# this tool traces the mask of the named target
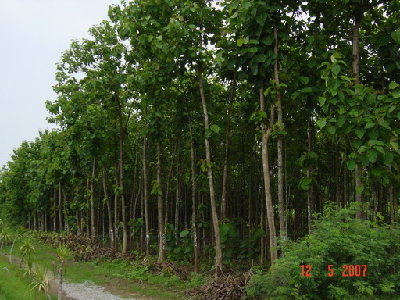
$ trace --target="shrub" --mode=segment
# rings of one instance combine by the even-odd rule
[[[320,220],[316,221],[313,233],[299,242],[289,242],[283,245],[284,253],[270,269],[268,273],[255,272],[246,289],[248,299],[386,299],[397,299],[400,292],[400,273],[398,269],[400,262],[400,228],[385,226],[380,227],[372,226],[371,222],[355,219],[355,210],[349,209],[345,209],[329,213]],[[343,265],[367,265],[366,277],[342,277]],[[312,265],[311,277],[302,276],[301,265]],[[333,265],[334,273],[333,277],[328,276],[328,265]]]

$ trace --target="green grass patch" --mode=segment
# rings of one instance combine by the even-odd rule
[[[47,299],[44,295],[32,290],[29,279],[23,276],[23,271],[14,265],[10,265],[6,257],[0,255],[0,300],[45,300]]]
[[[121,291],[111,291],[114,292],[119,292],[123,295],[127,295],[131,292],[158,299],[189,299],[184,296],[184,292],[189,289],[203,284],[206,280],[203,276],[193,273],[190,279],[185,281],[174,275],[168,274],[156,274],[151,272],[149,266],[152,263],[144,264],[139,261],[132,263],[125,260],[116,260],[112,261],[104,260],[100,261],[78,262],[74,262],[71,254],[65,266],[65,277],[69,282],[76,283],[82,283],[86,281],[91,281],[98,285],[107,286],[105,287],[115,286],[116,281],[121,288]],[[37,240],[33,240],[35,251],[32,257],[34,263],[42,266],[50,270],[55,271],[56,253],[56,249]],[[20,249],[21,243],[21,239],[14,245],[13,255],[20,257],[21,253]],[[10,247],[5,247],[4,252],[9,252]]]

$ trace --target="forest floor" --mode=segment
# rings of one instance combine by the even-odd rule
[[[125,262],[121,261],[94,261],[76,262],[71,259],[66,263],[65,274],[65,282],[63,286],[64,295],[63,299],[68,300],[118,300],[122,299],[139,300],[144,300],[185,299],[181,289],[179,291],[179,285],[171,284],[168,286],[168,278],[158,278],[154,275],[150,283],[139,280],[130,280],[127,276],[127,266]],[[35,253],[33,256],[34,263],[47,269],[51,274],[55,274],[56,250],[52,247],[44,244],[38,241],[34,241]],[[8,257],[3,254],[1,262],[5,263],[5,266],[14,270],[18,269],[20,259],[19,244],[15,244],[13,253],[17,264],[11,265],[8,262]],[[57,280],[53,279],[50,283],[50,294],[56,295],[58,288]],[[0,272],[0,300],[3,300],[2,296],[2,280],[8,281],[9,274],[3,274]],[[24,290],[30,291],[29,283],[25,278],[21,278],[22,282],[17,283],[24,287]],[[18,300],[29,299],[33,299],[30,295],[26,298],[22,297],[12,298],[3,298],[9,300],[14,299]],[[5,248],[3,252],[8,253],[10,248]]]

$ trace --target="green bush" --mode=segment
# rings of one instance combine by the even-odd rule
[[[315,222],[313,233],[299,242],[289,242],[283,245],[284,253],[266,274],[259,271],[255,273],[246,288],[247,299],[400,299],[400,228],[385,226],[379,227],[374,226],[368,221],[355,220],[355,210],[347,209],[329,213],[320,220]],[[342,277],[343,265],[367,265],[366,277]],[[301,265],[312,265],[311,277],[302,276]],[[334,273],[333,277],[328,276],[328,265],[333,265]]]

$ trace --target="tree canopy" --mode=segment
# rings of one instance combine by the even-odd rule
[[[284,251],[279,241],[300,239],[313,231],[314,217],[328,207],[346,208],[357,202],[357,218],[389,224],[399,222],[400,162],[399,137],[400,127],[400,1],[354,0],[328,1],[272,1],[246,0],[220,1],[136,0],[109,7],[109,19],[89,28],[90,38],[73,41],[57,63],[56,83],[53,88],[58,97],[46,102],[50,122],[58,124],[57,130],[41,132],[33,142],[23,142],[0,172],[0,209],[14,222],[36,230],[68,231],[100,239],[125,253],[134,249],[158,256],[159,262],[167,259],[192,261],[196,271],[213,256],[216,273],[220,273],[235,260],[272,264]]]

